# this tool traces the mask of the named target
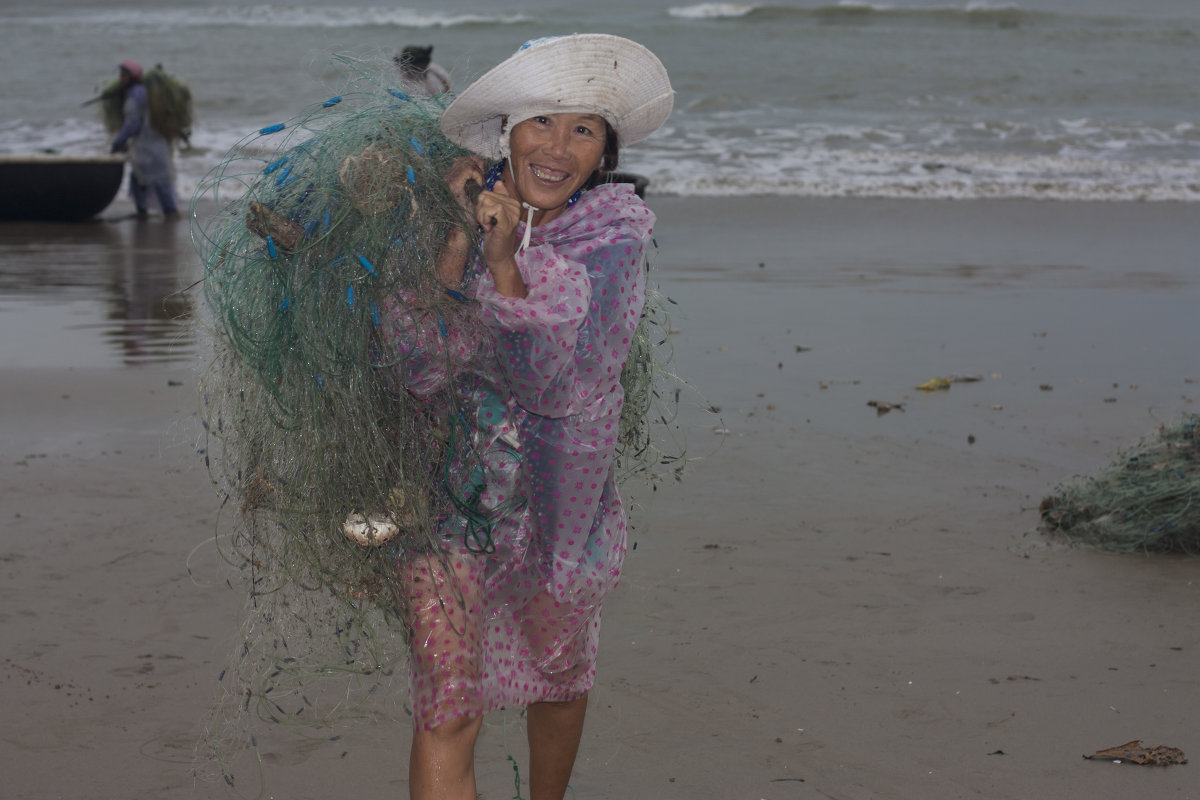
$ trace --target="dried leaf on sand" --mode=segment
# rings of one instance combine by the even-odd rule
[[[1165,766],[1175,764],[1186,764],[1188,760],[1181,749],[1163,745],[1158,745],[1147,748],[1142,746],[1140,740],[1133,740],[1124,744],[1100,750],[1091,755],[1084,755],[1084,759],[1110,760],[1145,765]]]

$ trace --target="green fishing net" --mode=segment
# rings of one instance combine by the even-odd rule
[[[1134,445],[1120,452],[1110,464],[1092,475],[1067,482],[1059,486],[1039,504],[1043,530],[1074,542],[1116,552],[1200,553],[1200,415],[1185,414]]]

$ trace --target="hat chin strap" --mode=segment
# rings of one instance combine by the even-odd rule
[[[522,206],[528,210],[525,228],[521,244],[518,250],[518,253],[522,252],[527,249],[530,243],[534,212],[541,210],[523,201]]]

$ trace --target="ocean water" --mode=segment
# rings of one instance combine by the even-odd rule
[[[1189,0],[894,0],[887,2],[800,0],[753,3],[670,0],[511,0],[367,5],[301,0],[278,4],[120,0],[7,0],[0,9],[0,64],[4,65],[0,152],[102,152],[107,144],[95,106],[82,105],[112,78],[124,57],[162,66],[188,83],[197,101],[192,147],[177,158],[181,192],[189,194],[235,142],[254,130],[283,121],[340,90],[346,79],[331,57],[340,53],[380,64],[405,43],[430,44],[459,89],[536,35],[600,30],[628,36],[648,45],[666,64],[677,92],[676,110],[663,131],[623,154],[623,167],[649,176],[651,193],[687,196],[753,194],[938,198],[1025,197],[1067,200],[1200,200],[1200,3]]]

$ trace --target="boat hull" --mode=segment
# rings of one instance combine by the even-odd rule
[[[105,209],[119,192],[124,172],[125,159],[121,156],[76,156],[45,154],[29,155],[0,155],[0,220],[79,221],[90,219]]]

